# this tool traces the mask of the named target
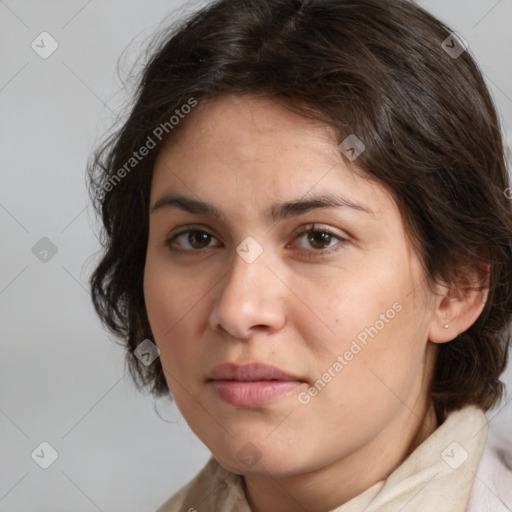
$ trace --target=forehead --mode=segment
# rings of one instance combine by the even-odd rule
[[[392,206],[389,202],[391,198],[383,186],[363,176],[362,172],[343,158],[338,147],[339,142],[333,129],[323,123],[303,117],[270,100],[230,95],[200,104],[184,121],[183,125],[161,150],[155,163],[151,202],[152,206],[163,193],[175,192],[216,203],[243,209],[249,205],[262,211],[267,209],[269,202],[284,201],[312,195],[339,193],[359,203],[371,202],[373,211]]]
[[[289,160],[298,160],[306,153],[316,153],[335,164],[340,162],[339,156],[334,149],[336,137],[331,127],[318,121],[307,119],[268,99],[245,96],[226,95],[200,104],[185,120],[176,135],[169,138],[163,152],[170,150],[175,154],[188,152],[188,157],[237,162],[241,164],[263,162],[267,164],[281,156]]]

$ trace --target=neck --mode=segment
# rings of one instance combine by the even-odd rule
[[[246,498],[253,512],[283,512],[328,511],[340,506],[388,476],[400,465],[415,448],[431,435],[438,425],[433,405],[429,403],[424,405],[420,414],[403,407],[392,423],[367,445],[361,447],[342,459],[327,467],[323,467],[316,471],[283,478],[275,478],[271,476],[250,475],[244,478]]]

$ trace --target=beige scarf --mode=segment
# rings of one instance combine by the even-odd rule
[[[473,406],[467,406],[460,410],[449,414],[444,423],[411,453],[407,459],[386,478],[331,512],[466,512],[475,475],[487,438],[487,421],[483,411]],[[220,512],[251,512],[244,494],[242,477],[227,471],[212,457],[198,475],[159,508],[157,512],[192,512],[197,511]]]

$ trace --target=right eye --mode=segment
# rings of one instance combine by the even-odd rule
[[[169,237],[165,242],[171,251],[186,252],[196,252],[212,247],[216,247],[209,244],[216,239],[212,234],[202,229],[193,228],[189,228],[180,232]]]

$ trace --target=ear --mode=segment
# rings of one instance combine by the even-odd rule
[[[470,268],[465,267],[462,273],[455,282],[449,285],[445,284],[439,284],[437,289],[438,293],[434,300],[435,308],[429,332],[429,341],[436,343],[444,343],[452,340],[471,327],[478,318],[485,306],[487,300],[489,288],[490,264],[478,262],[473,264]]]

